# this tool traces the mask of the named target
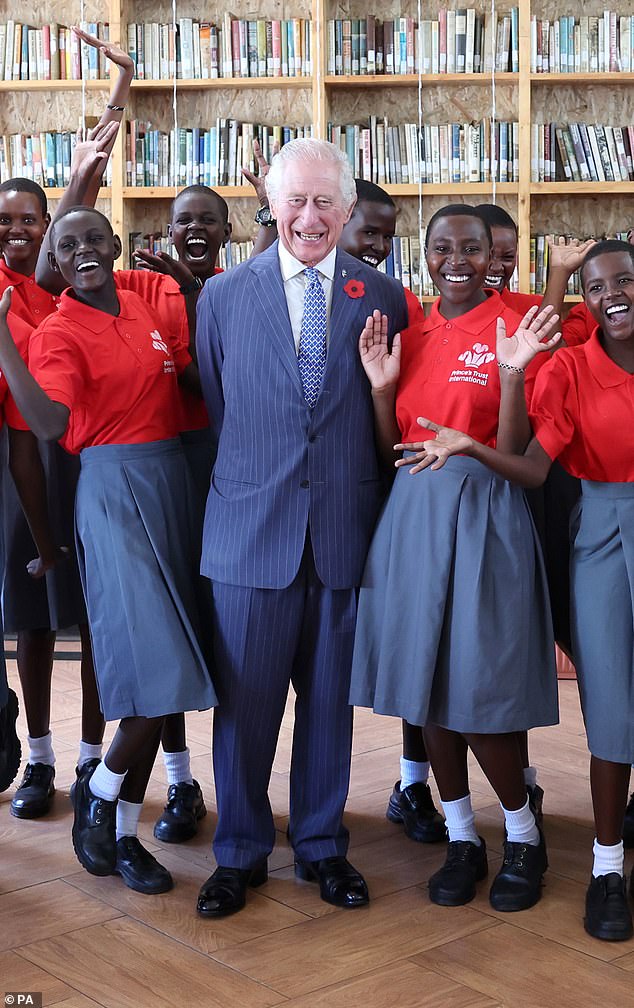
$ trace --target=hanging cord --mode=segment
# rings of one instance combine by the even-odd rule
[[[79,64],[81,84],[81,122],[80,131],[82,140],[86,140],[87,89],[86,78],[88,71],[88,66],[84,66],[85,44],[81,39],[77,38],[79,53]],[[85,14],[85,5],[84,0],[80,0],[80,26],[82,30],[86,30]]]
[[[313,125],[314,131],[313,136],[321,138],[322,108],[322,77],[321,34],[319,28],[318,19],[314,15],[311,25],[311,56],[313,56],[311,68],[314,82],[312,87],[317,89],[317,123]],[[313,14],[315,13],[313,2]]]
[[[491,35],[491,112],[490,155],[490,169],[492,185],[492,201],[495,205],[497,194],[497,172],[499,171],[500,161],[499,139],[496,144],[495,137],[496,113],[497,113],[496,102],[496,39],[497,33],[495,21],[496,13],[495,0],[491,0],[491,22],[492,26]],[[493,173],[493,159],[492,155],[494,150],[496,151],[496,169]]]
[[[178,130],[177,93],[177,71],[176,48],[177,24],[177,0],[172,0],[172,24],[174,43],[172,105],[173,109],[174,129],[173,158],[173,174],[174,198],[178,193],[178,183],[179,167],[177,159],[179,147]]]

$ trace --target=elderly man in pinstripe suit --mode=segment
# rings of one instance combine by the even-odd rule
[[[294,849],[296,876],[319,883],[321,898],[339,907],[357,907],[369,902],[365,881],[346,859],[348,833],[341,821],[349,783],[352,719],[348,696],[358,585],[382,495],[374,443],[372,397],[358,357],[358,338],[367,316],[376,308],[388,315],[391,335],[408,324],[403,287],[335,247],[356,200],[354,179],[344,155],[326,141],[296,140],[283,147],[267,176],[267,189],[280,237],[265,253],[206,284],[198,304],[197,343],[202,385],[219,447],[205,517],[202,572],[211,579],[214,599],[216,678],[219,706],[215,712],[213,749],[218,811],[214,850],[218,868],[201,889],[197,909],[202,916],[220,917],[243,908],[248,888],[265,883],[275,832],[268,792],[271,768],[290,682],[296,694],[290,786],[289,836]]]

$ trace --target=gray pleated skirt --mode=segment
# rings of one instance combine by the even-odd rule
[[[399,716],[414,724],[433,723],[459,732],[502,733],[558,723],[558,706],[554,646],[545,573],[535,530],[522,490],[505,481],[471,458],[454,456],[440,470],[411,475],[406,467],[399,470],[372,542],[360,592],[350,698],[352,704],[370,707],[379,713]]]
[[[200,553],[195,534],[195,501],[191,478],[178,439],[131,445],[111,445],[88,448],[81,453],[81,472],[77,488],[76,519],[79,564],[87,603],[97,681],[102,710],[107,721],[134,715],[151,717],[190,710],[207,709],[217,703],[204,648],[203,624],[210,621],[206,602],[199,590]]]
[[[580,694],[590,752],[601,759],[626,764],[634,762],[634,483],[597,483],[582,481],[582,495],[571,520],[571,612],[574,655]]]
[[[86,611],[74,544],[74,508],[76,487],[80,469],[79,459],[66,452],[55,442],[37,442],[46,477],[47,500],[53,538],[57,545],[68,547],[70,552],[67,562],[57,564],[44,578],[35,580],[29,576],[25,565],[38,554],[25,517],[8,466],[8,442],[6,428],[2,434],[2,532],[5,545],[5,561],[2,594],[2,605],[5,629],[9,632],[48,628],[56,630],[86,622]]]

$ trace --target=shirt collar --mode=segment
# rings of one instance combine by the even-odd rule
[[[71,288],[67,288],[62,294],[59,308],[59,312],[81,326],[95,333],[103,332],[119,319],[132,320],[136,317],[126,304],[126,291],[117,290],[120,307],[120,313],[116,317],[94,308],[80,301],[72,295]]]
[[[12,287],[19,285],[30,279],[34,280],[34,277],[25,275],[11,270],[4,259],[0,257],[0,269],[11,282]]]
[[[307,267],[293,256],[283,245],[281,241],[278,244],[278,252],[282,277],[284,282],[304,272]],[[335,271],[335,263],[337,250],[335,246],[322,261],[316,264],[315,268],[325,277],[331,281],[333,280]]]
[[[444,328],[455,325],[465,332],[475,337],[480,336],[484,330],[489,329],[498,317],[503,316],[508,322],[510,316],[516,315],[518,325],[521,317],[505,304],[497,291],[485,290],[486,300],[464,314],[452,319],[447,319],[439,312],[439,298],[434,302],[427,322],[426,330],[430,332],[438,328]]]
[[[600,330],[598,324],[594,329],[588,341],[580,346],[571,348],[572,352],[584,351],[594,379],[604,388],[618,387],[633,379],[631,375],[612,360],[605,351],[599,337]]]

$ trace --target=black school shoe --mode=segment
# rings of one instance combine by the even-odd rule
[[[622,941],[630,939],[634,932],[632,917],[627,899],[625,878],[616,872],[598,876],[592,876],[586,895],[586,910],[584,920],[584,926],[587,933],[596,938],[608,941]]]
[[[120,875],[125,884],[131,889],[144,894],[158,894],[170,891],[173,887],[173,880],[170,872],[159,863],[150,852],[143,847],[136,836],[123,836],[116,843],[116,865],[114,873]]]
[[[102,760],[99,758],[90,758],[84,762],[81,766],[76,766],[75,771],[76,779],[71,785],[69,792],[69,800],[74,807],[76,789],[80,778],[86,774],[89,778]]]
[[[425,843],[432,843],[446,840],[447,834],[444,820],[435,807],[428,783],[417,782],[401,789],[401,781],[396,781],[386,812],[386,818],[393,823],[403,824],[406,836],[415,841]]]
[[[623,830],[623,840],[625,849],[634,847],[634,792],[630,795],[630,799],[626,809]]]
[[[103,799],[94,795],[90,788],[91,773],[81,774],[76,783],[74,798],[74,820],[72,830],[72,841],[77,858],[85,869],[92,875],[105,876],[114,874],[117,864],[116,821],[116,810],[117,802]]]
[[[529,807],[535,819],[537,825],[540,829],[543,824],[543,805],[544,791],[538,784],[525,786],[528,795]]]
[[[14,691],[9,688],[7,703],[0,710],[0,792],[6,791],[17,775],[21,760],[21,746],[16,730],[16,722],[19,710],[17,697]]]
[[[198,830],[198,823],[206,814],[206,809],[200,785],[195,779],[192,784],[183,782],[172,785],[168,788],[167,803],[162,814],[156,821],[153,833],[158,840],[169,843],[181,843],[194,837]]]
[[[542,877],[548,866],[544,836],[540,830],[540,841],[538,845],[533,845],[504,840],[504,856],[502,865],[491,887],[489,898],[492,907],[501,912],[513,912],[527,909],[537,903],[541,895]]]
[[[11,814],[16,817],[26,819],[34,819],[44,816],[49,812],[55,789],[54,785],[55,769],[52,765],[37,762],[27,764],[23,778],[13,798],[10,808]]]
[[[452,841],[448,843],[446,860],[441,869],[431,876],[428,883],[430,900],[436,904],[446,906],[460,906],[469,902],[476,896],[476,882],[485,878],[488,872],[488,865],[485,840],[480,836],[480,846],[470,841]]]

